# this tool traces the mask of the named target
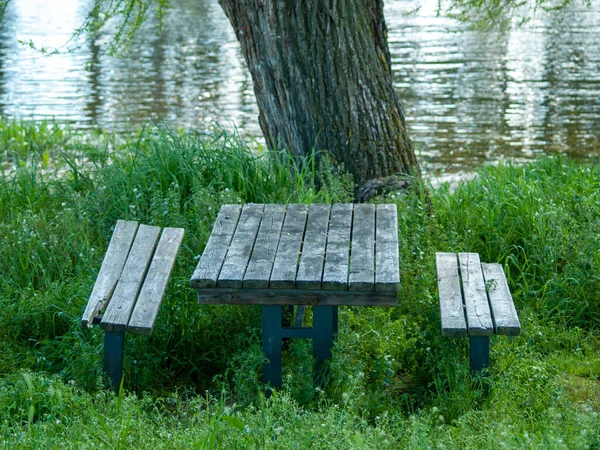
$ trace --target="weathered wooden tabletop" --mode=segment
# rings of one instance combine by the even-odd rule
[[[191,279],[191,286],[198,290],[200,303],[237,303],[283,305],[396,305],[399,276],[397,212],[395,205],[349,204],[294,204],[290,205],[272,204],[247,204],[243,205],[224,205],[218,215],[212,233]]]

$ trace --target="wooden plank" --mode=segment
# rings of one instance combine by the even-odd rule
[[[152,331],[175,261],[178,252],[184,235],[184,229],[180,228],[165,228],[163,231],[152,260],[126,330],[134,334],[150,335]]]
[[[300,289],[319,289],[321,286],[325,256],[325,252],[329,222],[330,206],[325,204],[312,204],[310,207],[305,230],[301,257],[296,278],[296,286]]]
[[[138,225],[136,221],[128,221],[118,220],[114,230],[106,253],[82,318],[82,326],[86,328],[92,324],[92,321],[108,303],[113,293],[132,245]]]
[[[519,335],[521,328],[517,313],[502,266],[499,264],[493,264],[481,263],[486,287],[490,303],[493,323],[494,322],[495,334],[515,336]]]
[[[108,331],[112,331],[125,332],[134,305],[156,246],[160,231],[160,227],[140,225],[126,262],[118,282],[111,300],[106,309],[101,322],[101,327]]]
[[[453,253],[436,253],[436,265],[440,306],[442,336],[467,336],[467,329],[463,301],[461,291],[458,267],[457,255]]]
[[[190,285],[195,288],[208,287],[215,287],[220,272],[237,225],[241,210],[241,205],[223,205],[218,215],[206,246],[203,253],[191,278]]]
[[[353,208],[353,204],[334,204],[331,209],[330,222],[327,239],[325,262],[322,284],[322,288],[328,290],[346,290],[348,286],[350,244],[352,220]]]
[[[375,205],[369,204],[354,205],[354,209],[352,229],[349,283],[349,290],[373,290],[374,286],[375,264],[374,254],[375,242]]]
[[[243,288],[267,288],[268,286],[280,236],[285,214],[285,205],[266,204],[256,240],[242,284]]]
[[[493,328],[489,304],[479,257],[478,253],[459,253],[459,264],[463,290],[464,300],[466,311],[468,334],[474,336],[488,336],[493,334]]]
[[[224,288],[241,288],[244,275],[249,261],[260,224],[264,208],[264,204],[246,204],[243,208],[232,240],[218,278],[217,285]]]
[[[381,204],[376,207],[375,267],[375,291],[398,291],[400,282],[399,269],[398,225],[397,210],[396,205],[390,204]]]
[[[202,304],[247,304],[270,305],[303,305],[308,306],[312,305],[345,306],[394,306],[399,303],[395,292],[387,291],[375,293],[371,291],[337,291],[286,289],[217,289],[198,289],[198,301]]]
[[[293,204],[288,206],[274,263],[270,281],[270,287],[277,288],[294,288],[298,263],[308,211],[307,205],[301,204]]]

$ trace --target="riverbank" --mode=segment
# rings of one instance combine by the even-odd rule
[[[445,185],[431,191],[431,211],[425,198],[410,194],[377,199],[398,205],[402,288],[400,306],[393,308],[341,308],[339,333],[331,363],[331,379],[325,392],[312,386],[310,344],[302,340],[290,344],[285,355],[284,388],[267,401],[261,394],[260,309],[246,306],[199,306],[188,282],[221,204],[236,202],[317,202],[350,201],[351,184],[327,167],[313,169],[311,163],[291,174],[289,159],[272,160],[257,157],[230,134],[182,134],[166,128],[151,127],[127,141],[105,135],[87,139],[63,131],[60,139],[40,152],[5,152],[13,168],[0,174],[0,436],[4,448],[368,448],[600,448],[600,440],[600,224],[600,167],[544,158],[523,167],[501,166],[482,170],[475,179],[461,184],[452,193]],[[186,229],[186,236],[152,337],[127,337],[124,392],[116,398],[101,389],[101,330],[81,330],[79,321],[113,227],[118,218]],[[504,263],[523,328],[521,337],[492,339],[490,375],[485,381],[489,394],[469,376],[467,342],[440,338],[435,271],[435,251],[478,251],[484,261]]]

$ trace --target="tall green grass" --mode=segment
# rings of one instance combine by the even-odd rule
[[[481,253],[483,258],[505,263],[509,272],[511,284],[517,297],[548,317],[555,317],[570,325],[587,326],[600,324],[600,170],[599,165],[580,167],[563,160],[544,159],[528,167],[503,166],[483,171],[475,182],[462,184],[454,194],[441,190],[435,195],[440,222],[444,223],[449,245],[455,248],[470,248]]]
[[[290,341],[284,355],[284,387],[267,401],[261,394],[260,308],[244,306],[199,306],[188,282],[221,204],[234,202],[351,202],[353,187],[348,177],[313,157],[299,163],[285,155],[258,157],[230,133],[186,133],[152,125],[133,137],[99,136],[90,139],[64,131],[57,159],[46,163],[42,152],[21,154],[24,164],[4,164],[0,182],[0,445],[9,448],[144,448],[428,448],[600,448],[600,343],[598,337],[600,264],[600,166],[579,166],[563,160],[541,160],[525,167],[502,166],[483,170],[476,179],[462,184],[452,193],[448,187],[373,199],[398,205],[402,287],[398,308],[349,307],[340,309],[340,329],[330,364],[330,380],[325,391],[312,384],[310,343],[304,340]],[[154,225],[186,227],[186,235],[152,337],[127,336],[124,391],[116,398],[102,389],[101,367],[102,331],[81,329],[79,322],[116,219],[130,219]],[[470,377],[466,341],[440,337],[435,268],[435,251],[477,251],[485,261],[504,263],[523,327],[521,337],[493,339],[491,373],[484,381]]]
[[[240,330],[233,333],[227,329],[228,318],[216,309],[214,315],[209,307],[200,312],[188,284],[189,275],[207,239],[220,206],[224,203],[249,202],[324,202],[349,200],[351,185],[344,177],[332,179],[317,192],[318,173],[312,170],[312,158],[301,163],[288,157],[258,157],[240,142],[238,137],[223,132],[215,134],[181,133],[162,127],[152,127],[127,140],[113,138],[91,144],[76,143],[63,148],[58,166],[48,171],[40,158],[4,171],[0,181],[0,226],[3,238],[0,248],[0,301],[5,306],[0,323],[6,326],[6,339],[42,355],[35,358],[36,364],[30,366],[62,372],[65,377],[82,376],[87,387],[95,385],[98,371],[81,374],[81,364],[63,352],[67,350],[78,356],[88,344],[97,352],[100,336],[99,332],[81,333],[76,320],[87,297],[114,225],[119,217],[162,226],[177,226],[186,228],[186,238],[171,285],[173,302],[165,301],[165,321],[157,327],[155,343],[147,357],[163,363],[166,354],[169,371],[147,371],[148,365],[141,365],[135,377],[141,387],[155,384],[154,375],[161,373],[160,382],[168,385],[185,374],[185,379],[208,380],[223,368],[223,362],[236,345],[235,335],[244,332],[243,324],[253,328],[256,312],[248,315],[244,309],[239,309]],[[131,348],[148,345],[146,340],[132,339]],[[207,320],[217,321],[211,331],[204,326]],[[200,367],[194,367],[196,361],[205,361]],[[207,344],[214,339],[222,345]]]

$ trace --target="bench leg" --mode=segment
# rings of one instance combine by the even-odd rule
[[[281,323],[282,319],[282,307],[278,305],[264,305],[262,308],[262,348],[268,360],[263,367],[263,382],[272,386],[277,387],[281,386],[282,382],[281,367],[282,327]]]
[[[109,376],[110,386],[116,393],[118,393],[122,377],[124,346],[124,332],[118,332],[108,331],[105,333],[104,344],[104,352],[103,371]]]
[[[480,373],[484,369],[489,367],[489,336],[470,336],[470,362],[471,370],[475,373]]]
[[[316,360],[315,372],[314,376],[316,385],[323,385],[327,375],[324,366],[325,359],[331,358],[331,350],[333,343],[334,332],[337,332],[337,321],[338,315],[337,306],[313,306],[313,356]]]

